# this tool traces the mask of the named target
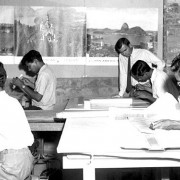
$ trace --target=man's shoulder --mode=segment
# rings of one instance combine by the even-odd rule
[[[52,73],[53,74],[54,73],[52,69],[47,65],[45,65],[41,72],[43,75],[43,73],[46,74],[51,74]]]
[[[134,48],[132,53],[145,53],[152,54],[152,52],[148,51],[150,50],[138,48]]]
[[[3,101],[9,102],[10,105],[14,104],[12,105],[16,104],[20,104],[18,100],[14,97],[5,92],[4,94]]]
[[[154,73],[156,74],[156,78],[161,79],[167,79],[169,76],[167,73],[162,70],[156,69],[154,69]]]

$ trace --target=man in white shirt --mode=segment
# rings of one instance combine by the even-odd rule
[[[150,67],[154,67],[153,66],[162,71],[165,65],[165,62],[161,60],[152,53],[149,51],[145,49],[135,49],[131,44],[128,39],[124,38],[120,38],[117,42],[115,46],[115,49],[118,54],[119,58],[119,91],[119,96],[122,97],[126,94],[127,82],[128,66],[128,58],[130,58],[130,63],[131,67],[137,60],[142,60],[146,62],[147,62]],[[134,78],[131,78],[131,85],[134,86],[138,83]],[[130,92],[129,94],[131,94]]]
[[[25,92],[32,101],[32,106],[24,109],[29,110],[53,110],[54,107],[56,102],[56,84],[57,84],[55,75],[48,65],[44,63],[40,53],[38,51],[32,50],[31,50],[24,56],[21,62],[21,65],[27,68],[30,72],[35,74],[36,78],[35,82],[31,82],[28,78],[23,78],[21,79],[17,78],[13,78],[13,79],[12,83],[16,86],[20,88],[23,92]]]
[[[32,145],[34,141],[34,139],[30,128],[24,111],[21,105],[18,100],[10,96],[5,92],[4,87],[6,81],[7,75],[2,63],[0,63],[0,106],[1,112],[0,110],[1,115],[0,120],[0,179],[5,180],[5,179],[12,180],[23,180],[29,176],[31,172],[33,165],[33,161],[34,159],[28,147]]]
[[[139,82],[145,82],[149,79],[152,85],[152,92],[153,96],[149,95],[148,92],[149,91],[145,86],[144,90],[146,91],[141,92],[141,90],[134,93],[135,98],[146,99],[151,103],[153,103],[156,99],[161,97],[162,96],[167,92],[173,95],[176,100],[178,100],[179,92],[176,86],[173,82],[171,78],[164,71],[156,69],[151,68],[145,61],[139,60],[135,62],[131,69],[131,74],[133,78]]]
[[[150,126],[151,129],[157,129],[174,130],[180,130],[180,124],[179,117],[180,116],[176,115],[177,116],[174,120],[173,118],[171,119],[168,118],[164,119],[158,120],[152,123]],[[177,85],[180,86],[180,54],[178,54],[172,61],[171,66],[171,70],[174,75],[174,76],[176,80]],[[175,104],[175,109],[177,112],[180,111],[180,104],[177,102],[176,106]],[[174,98],[170,96],[172,103],[173,102]],[[168,103],[168,107],[169,109],[169,105]],[[164,96],[163,99],[164,101]],[[179,101],[179,98],[178,99]]]

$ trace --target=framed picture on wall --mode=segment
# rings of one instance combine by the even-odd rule
[[[135,47],[145,48],[156,54],[162,59],[162,46],[163,42],[162,25],[163,0],[158,1],[140,0],[139,6],[135,1],[125,2],[121,0],[113,0],[112,2],[106,0],[100,5],[97,0],[87,0],[77,4],[73,0],[67,1],[63,0],[59,5],[52,7],[45,3],[40,5],[35,6],[34,4],[30,6],[25,3],[21,6],[20,1],[18,6],[4,6],[1,2],[0,21],[0,35],[1,41],[0,52],[0,56],[3,56],[3,62],[18,64],[22,56],[31,49],[39,50],[46,62],[54,64],[66,65],[109,66],[117,66],[117,54],[115,51],[114,46],[117,40],[121,37],[127,37]],[[9,56],[13,57],[11,62]]]
[[[18,6],[13,7],[5,6],[0,6],[0,41],[1,39],[0,48],[0,55],[9,56],[7,55],[22,56],[30,50],[33,49],[38,50],[42,56],[59,57],[81,57],[85,56],[86,52],[86,44],[85,46],[86,38],[86,15],[85,8],[81,7],[46,7],[36,6],[38,7],[22,6],[24,7]]]
[[[90,57],[117,57],[117,53],[115,51],[114,46],[118,39],[122,37],[126,37],[131,43],[135,48],[143,48],[147,49],[157,55],[158,37],[158,8],[99,8],[95,8],[91,7],[87,9],[87,22],[88,52]]]
[[[14,22],[14,7],[10,6],[0,6],[0,56],[10,56],[14,55]]]
[[[180,13],[180,1],[178,0],[165,0],[164,3],[165,3],[164,8],[164,56],[168,65],[170,66],[172,61],[180,52]]]
[[[86,22],[86,18],[85,9],[82,7],[42,7],[40,6],[36,7],[32,6],[32,7],[26,6],[28,7],[15,7],[15,33],[16,39],[15,46],[15,56],[22,56],[31,49],[35,49],[41,52],[42,56],[59,57],[81,57],[85,56],[86,52],[85,44]]]

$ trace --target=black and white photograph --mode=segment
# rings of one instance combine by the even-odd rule
[[[180,180],[180,0],[61,0],[0,0],[0,180]]]

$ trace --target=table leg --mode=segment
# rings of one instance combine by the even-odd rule
[[[95,169],[93,165],[91,164],[87,165],[87,166],[83,168],[83,180],[95,180]]]
[[[159,180],[170,180],[169,173],[169,169],[167,166],[166,168],[164,167],[160,168],[157,168],[156,171],[156,178],[154,179]]]
[[[161,180],[170,180],[169,173],[169,168],[161,168]]]

